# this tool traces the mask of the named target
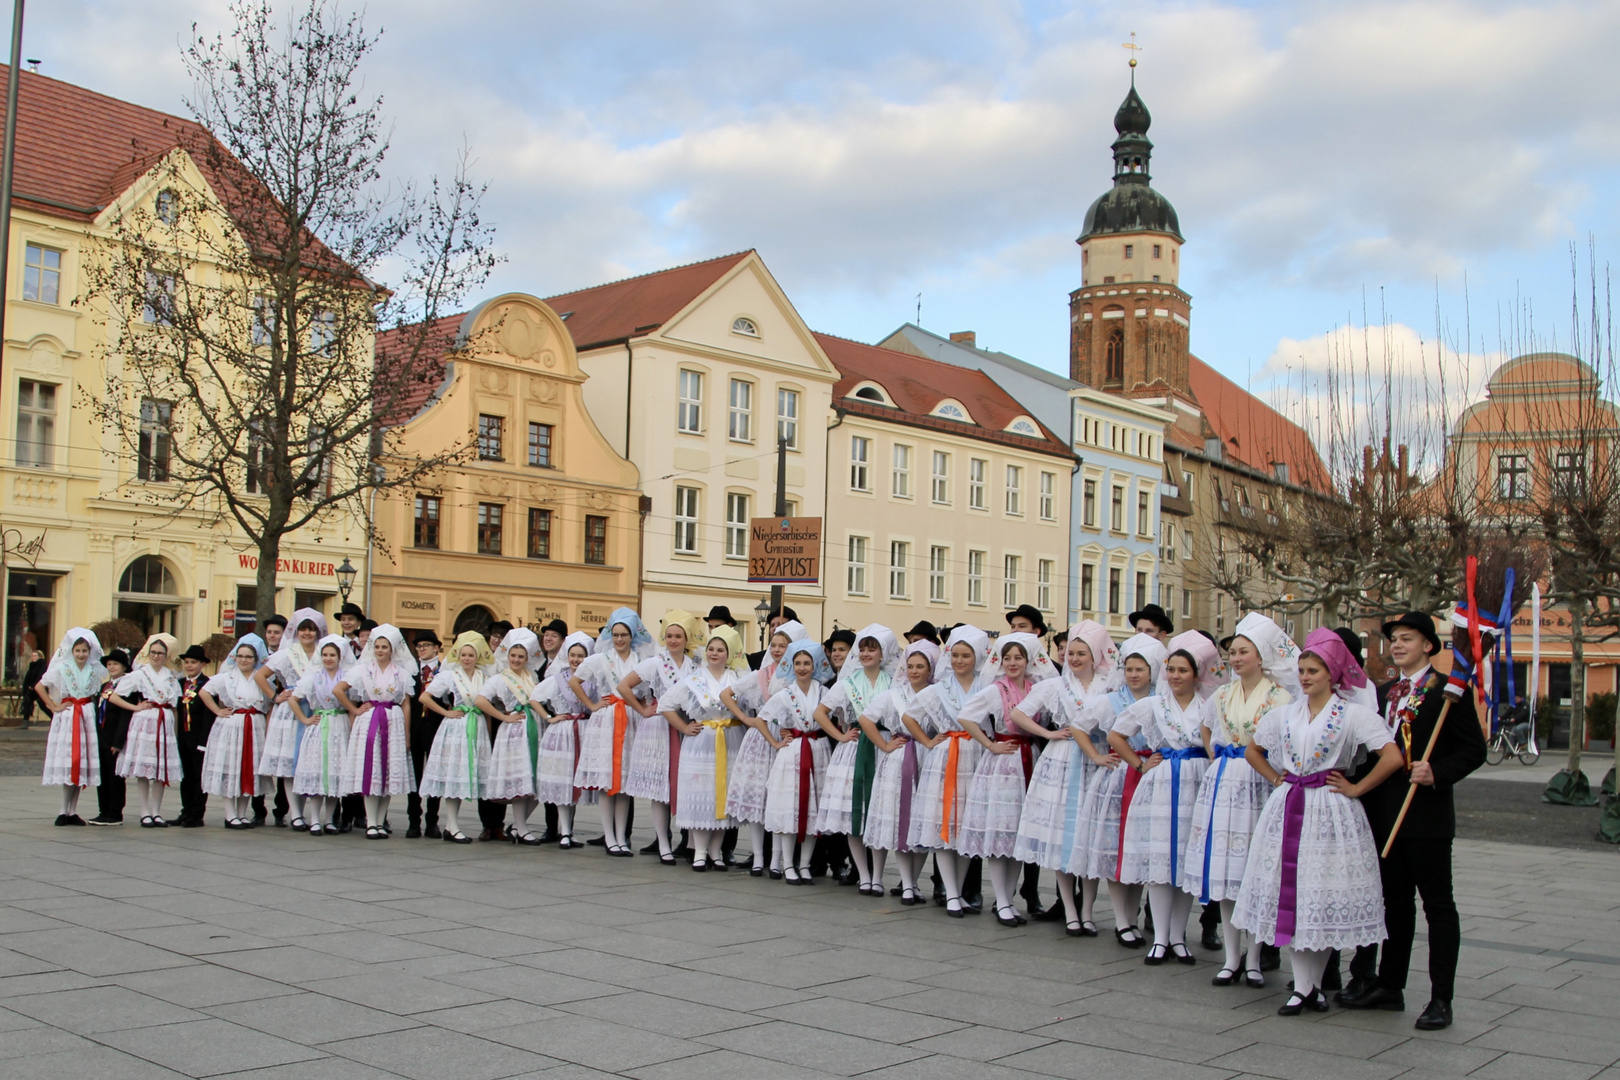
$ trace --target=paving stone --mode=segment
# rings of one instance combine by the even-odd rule
[[[564,1061],[607,1072],[616,1072],[702,1053],[708,1048],[688,1039],[679,1039],[582,1016],[566,1016],[552,1019],[544,1024],[523,1024],[515,1027],[488,1030],[480,1033],[481,1038],[502,1042]]]
[[[636,991],[570,1002],[557,1006],[562,1011],[591,1017],[627,1027],[639,1028],[677,1037],[689,1037],[750,1026],[765,1022],[762,1016],[704,1003]]]
[[[329,1043],[323,1048],[334,1054],[413,1080],[495,1080],[543,1070],[560,1063],[557,1059],[530,1052],[517,1047],[440,1028],[423,1027],[405,1031]]]
[[[90,1078],[104,1078],[120,1080],[185,1080],[186,1075],[104,1046],[91,1045],[77,1049],[28,1057],[25,1076],[30,1080],[86,1080]]]
[[[290,1040],[312,1045],[399,1030],[416,1025],[412,1020],[336,997],[315,993],[300,993],[261,1001],[248,1001],[211,1007],[207,1011],[211,1015]]]
[[[1589,1080],[1601,1071],[1599,1067],[1580,1063],[1513,1053],[1505,1053],[1468,1075],[1477,1080]]]
[[[756,1027],[707,1035],[699,1040],[739,1052],[839,1076],[849,1076],[924,1056],[921,1052],[898,1046],[797,1024],[775,1021]]]
[[[133,993],[120,986],[99,986],[84,989],[18,997],[10,1000],[9,1009],[66,1030],[86,1035],[136,1028],[145,1028],[206,1018],[202,1014],[149,996]]]
[[[207,1019],[153,1028],[113,1032],[98,1036],[98,1041],[138,1057],[191,1077],[209,1077],[225,1073],[261,1068],[324,1057],[321,1051],[219,1019]]]

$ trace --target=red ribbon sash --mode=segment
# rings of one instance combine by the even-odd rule
[[[254,752],[254,727],[252,721],[253,716],[258,715],[260,710],[252,708],[237,708],[232,714],[243,717],[243,731],[242,754],[240,766],[240,784],[242,796],[249,797],[255,794],[254,772],[256,763]]]
[[[83,712],[84,707],[93,703],[93,698],[64,698],[62,704],[73,706],[72,721],[73,727],[71,747],[71,782],[73,786],[81,786],[81,767],[83,752],[82,738]]]
[[[797,822],[796,839],[800,842],[804,841],[807,830],[810,788],[810,781],[813,774],[813,750],[811,740],[825,737],[825,732],[819,729],[811,731],[790,730],[782,731],[785,736],[799,740],[799,762]]]

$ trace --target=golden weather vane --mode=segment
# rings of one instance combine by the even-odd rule
[[[1136,54],[1142,51],[1143,47],[1136,43],[1137,34],[1134,30],[1130,34],[1131,41],[1122,44],[1122,48],[1130,51],[1129,67],[1134,69],[1138,63]]]

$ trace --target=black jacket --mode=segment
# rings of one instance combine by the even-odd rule
[[[183,676],[179,679],[181,690],[180,708],[177,712],[177,722],[180,731],[188,733],[194,745],[206,745],[216,717],[201,699],[200,692],[209,680],[209,675],[199,674],[194,680]]]
[[[1471,690],[1453,704],[1429,760],[1436,780],[1432,787],[1419,785],[1399,835],[1405,839],[1451,840],[1455,834],[1454,785],[1485,763],[1486,743],[1478,719]],[[1403,768],[1361,799],[1377,843],[1381,849],[1396,819],[1410,783]],[[1436,672],[1430,674],[1429,688],[1411,725],[1411,757],[1414,762],[1421,759],[1447,698],[1443,691],[1445,677]],[[1381,714],[1394,682],[1378,687],[1378,700]],[[1398,746],[1404,747],[1398,728],[1393,732]]]
[[[111,703],[108,699],[113,690],[114,682],[108,681],[98,694],[95,708],[98,730],[98,740],[101,746],[111,749],[121,750],[125,744],[130,717],[130,712]]]

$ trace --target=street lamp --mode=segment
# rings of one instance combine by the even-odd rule
[[[754,610],[760,631],[760,637],[761,649],[765,648],[765,632],[771,617],[772,609],[768,599],[762,598],[759,603],[755,606]]]
[[[352,566],[346,555],[343,562],[335,571],[338,581],[338,585],[343,603],[348,603],[357,574],[356,568]]]

